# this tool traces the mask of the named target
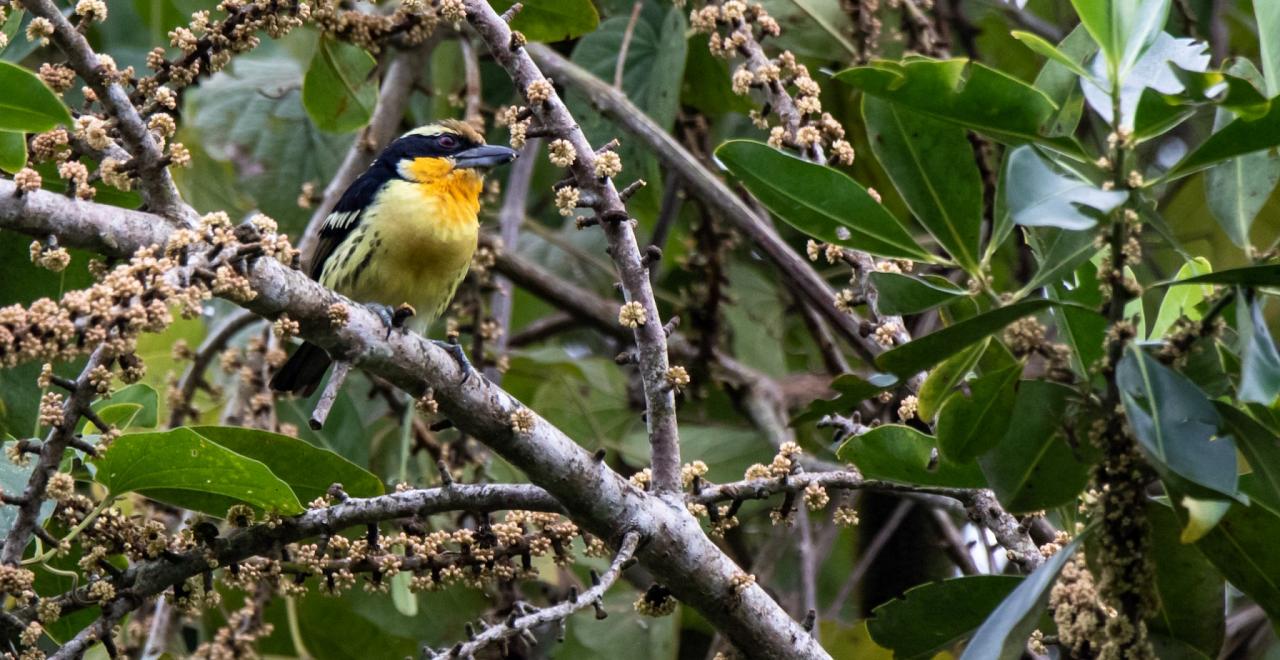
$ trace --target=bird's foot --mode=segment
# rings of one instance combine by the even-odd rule
[[[445,340],[431,340],[433,343],[447,351],[455,359],[462,371],[463,375],[461,382],[464,383],[471,377],[475,370],[455,336]]]
[[[385,337],[389,337],[392,329],[397,325],[395,321],[394,310],[388,305],[377,303],[365,303],[365,307],[377,315],[381,321],[386,331]]]

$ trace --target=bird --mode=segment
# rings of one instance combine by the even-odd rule
[[[443,120],[411,130],[388,144],[366,171],[350,184],[323,222],[310,261],[309,276],[321,284],[375,310],[389,331],[403,318],[393,308],[411,313],[407,328],[424,333],[446,309],[467,272],[478,241],[478,215],[485,171],[516,159],[517,152],[505,146],[485,144],[482,136],[470,124],[456,120]],[[270,383],[273,390],[309,396],[321,382],[332,360],[323,348],[305,341],[276,372]],[[450,351],[468,376],[471,367],[457,342],[435,341]]]

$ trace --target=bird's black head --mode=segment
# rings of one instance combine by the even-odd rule
[[[390,144],[379,157],[379,165],[393,169],[402,178],[414,181],[425,181],[437,178],[458,170],[483,170],[509,162],[518,156],[516,152],[508,147],[484,144],[483,137],[467,123],[455,120],[445,120],[418,128],[403,135]]]

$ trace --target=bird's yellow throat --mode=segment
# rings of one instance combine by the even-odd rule
[[[415,182],[425,204],[433,208],[436,221],[447,227],[452,228],[462,224],[475,223],[478,215],[483,178],[475,169],[454,169],[446,158],[421,157],[402,165],[402,174]]]

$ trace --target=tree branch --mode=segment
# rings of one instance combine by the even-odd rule
[[[605,233],[626,299],[643,310],[643,317],[633,329],[645,395],[654,489],[657,494],[673,494],[680,489],[680,450],[673,389],[665,382],[669,367],[666,338],[649,279],[647,267],[643,262],[631,221],[611,178],[598,174],[595,168],[596,152],[553,88],[544,102],[528,104],[545,134],[569,141],[576,155],[569,169],[584,198],[593,200],[592,207]],[[468,21],[486,44],[497,62],[505,69],[522,96],[528,101],[531,85],[547,81],[524,47],[517,45],[506,22],[483,0],[464,0]]]
[[[640,539],[639,535],[630,531],[623,538],[618,551],[609,568],[590,589],[557,605],[540,609],[523,616],[513,616],[501,625],[488,628],[467,642],[458,644],[446,651],[434,653],[432,657],[438,660],[446,660],[450,658],[468,658],[490,644],[519,635],[551,622],[562,621],[577,611],[601,602],[604,594],[619,578],[625,566],[633,556]]]
[[[170,174],[161,150],[151,135],[145,122],[131,102],[128,95],[120,85],[104,78],[100,58],[92,49],[84,35],[75,28],[51,0],[27,0],[22,3],[32,14],[49,20],[54,26],[53,41],[68,58],[68,62],[80,77],[88,83],[109,115],[115,119],[125,148],[137,161],[140,189],[151,210],[171,221],[184,225],[193,225],[197,215],[182,199]]]
[[[742,648],[766,658],[828,658],[817,642],[781,609],[761,587],[734,588],[740,569],[714,545],[687,511],[638,490],[556,428],[536,415],[517,432],[511,415],[524,407],[510,395],[483,379],[464,379],[459,366],[448,352],[416,334],[392,332],[388,337],[380,318],[273,259],[260,258],[247,267],[246,276],[257,296],[239,304],[272,319],[285,312],[300,324],[303,337],[333,352],[352,356],[354,364],[417,396],[431,386],[442,413],[463,431],[478,438],[554,496],[577,524],[596,536],[616,543],[627,531],[636,531],[645,539],[636,557],[682,601],[693,607]],[[164,242],[172,229],[152,215],[88,202],[76,202],[49,192],[37,191],[15,198],[13,182],[0,180],[0,226],[40,237],[56,234],[64,245],[98,250],[123,257],[142,247]],[[330,305],[343,302],[350,310],[347,325],[335,328],[329,318]],[[148,579],[159,579],[166,569],[152,568],[159,572]]]

